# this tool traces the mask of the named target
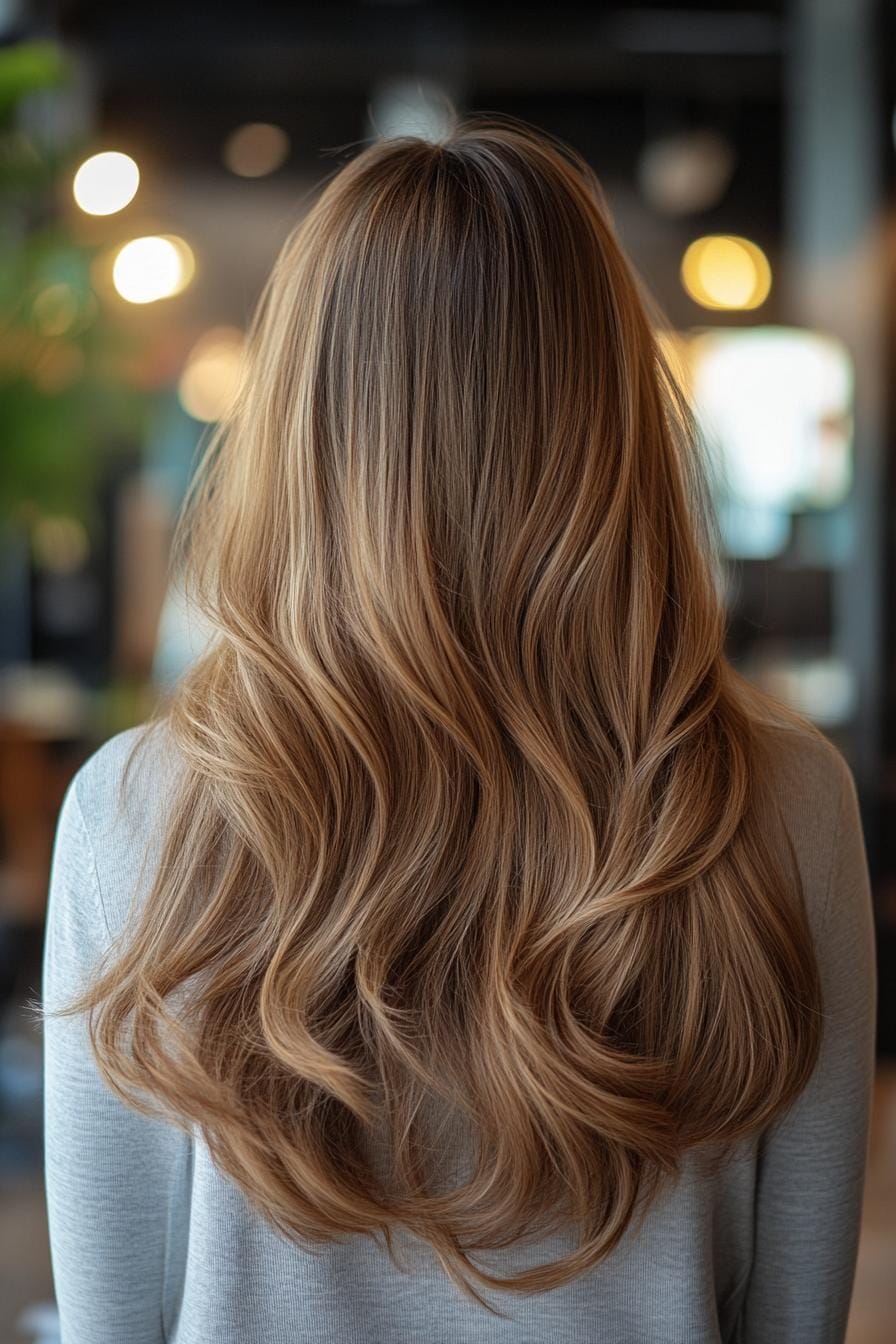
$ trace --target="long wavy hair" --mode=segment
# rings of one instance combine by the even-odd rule
[[[248,370],[231,413],[211,438],[187,505],[181,538],[189,592],[215,631],[162,710],[183,766],[149,893],[82,1002],[104,1078],[124,1099],[200,1131],[216,1163],[278,1230],[302,1246],[367,1232],[394,1254],[401,1228],[425,1240],[461,1289],[488,1307],[482,1288],[543,1291],[574,1278],[609,1254],[692,1150],[708,1152],[762,1128],[792,1102],[809,1077],[819,1044],[819,987],[803,893],[769,785],[769,728],[788,714],[747,685],[725,660],[725,621],[692,423],[659,347],[646,299],[613,231],[594,172],[571,148],[508,117],[467,118],[439,143],[408,137],[371,143],[333,175],[276,260],[249,335]],[[576,1227],[572,1252],[503,1278],[476,1263],[475,1253],[560,1228]],[[460,1120],[470,1160],[456,1180],[445,1180],[446,1116]]]

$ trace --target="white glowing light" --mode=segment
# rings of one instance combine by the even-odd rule
[[[139,186],[140,176],[137,164],[129,155],[115,151],[110,151],[93,155],[80,166],[73,180],[73,195],[78,206],[86,213],[94,215],[109,215],[121,210],[133,199]]]
[[[688,340],[689,390],[704,444],[712,463],[722,532],[728,553],[757,558],[778,555],[788,542],[791,513],[804,509],[832,509],[848,495],[852,477],[853,364],[844,344],[825,333],[786,327],[754,327],[744,330],[705,331]]]
[[[120,296],[130,303],[145,304],[169,297],[181,291],[192,277],[194,266],[193,252],[182,239],[169,236],[144,236],[125,244],[116,255],[112,273],[113,283]]]

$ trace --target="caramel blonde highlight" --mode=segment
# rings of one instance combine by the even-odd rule
[[[819,986],[802,894],[767,788],[768,726],[787,716],[736,675],[724,656],[725,632],[693,425],[662,356],[639,284],[616,239],[593,170],[570,147],[507,117],[462,120],[442,142],[402,138],[371,143],[334,175],[280,253],[250,331],[248,372],[232,413],[211,439],[188,502],[182,537],[190,593],[216,630],[163,709],[184,766],[155,877],[128,934],[85,998],[95,1052],[110,1087],[200,1130],[216,1162],[276,1228],[303,1246],[364,1232],[391,1241],[399,1228],[424,1239],[460,1287],[486,1304],[483,1288],[543,1291],[568,1281],[608,1255],[690,1150],[728,1144],[772,1121],[807,1082],[819,1044]],[[476,1263],[475,1254],[569,1222],[578,1230],[572,1253],[503,1278]],[[470,1170],[447,1185],[438,1165],[447,1113],[460,1115],[470,1142]],[[386,1156],[381,1172],[370,1154],[375,1135]]]

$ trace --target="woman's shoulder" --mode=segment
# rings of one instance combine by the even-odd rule
[[[843,753],[816,723],[729,666],[729,686],[750,740],[749,764],[751,771],[754,797],[771,798],[798,829],[805,828],[812,820],[822,822],[838,815],[844,800],[855,788],[852,771]]]
[[[111,918],[133,891],[135,877],[161,848],[171,803],[175,800],[183,761],[166,720],[155,720],[115,734],[87,758],[76,773],[70,785],[90,846],[97,879]]]
[[[86,821],[116,819],[130,808],[140,808],[154,797],[162,800],[176,777],[182,762],[167,721],[163,719],[144,723],[115,734],[90,754],[77,771],[72,783]]]
[[[860,857],[863,852],[863,837],[854,772],[839,747],[813,724],[795,721],[763,725],[762,736],[763,748],[759,768],[768,786],[765,796],[782,822],[802,877],[812,923],[822,918],[834,869],[841,851]]]
[[[800,721],[795,717],[793,722],[774,722],[762,726],[762,735],[771,771],[772,782],[782,801],[789,802],[797,812],[801,804],[810,804],[814,815],[838,812],[844,795],[854,788],[854,779],[851,767],[840,748],[819,729],[807,721]]]

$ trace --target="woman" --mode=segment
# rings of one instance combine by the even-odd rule
[[[853,779],[841,756],[812,728],[747,686],[729,666],[690,429],[589,167],[570,149],[507,118],[463,122],[442,144],[402,138],[370,145],[331,180],[278,259],[250,335],[249,371],[228,421],[210,444],[183,527],[190,590],[215,632],[150,729],[117,737],[83,766],[64,802],[55,850],[45,962],[48,1201],[63,1344],[295,1344],[299,1341],[793,1341],[842,1341],[854,1268],[872,1073],[874,985],[867,872]]]

